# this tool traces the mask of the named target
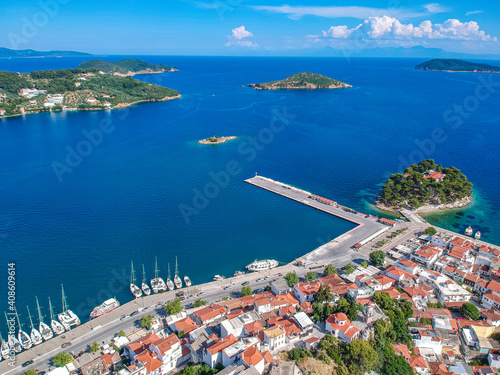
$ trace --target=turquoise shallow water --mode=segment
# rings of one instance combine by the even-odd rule
[[[18,308],[26,322],[26,304],[32,308],[37,294],[47,314],[47,296],[52,296],[59,310],[60,282],[64,283],[70,306],[85,319],[93,306],[112,295],[125,302],[131,299],[128,289],[131,259],[139,271],[144,262],[148,278],[152,278],[156,255],[163,278],[178,256],[181,276],[188,273],[195,284],[210,280],[214,274],[231,274],[257,258],[274,258],[286,263],[350,229],[353,225],[244,183],[243,179],[259,174],[296,185],[365,212],[375,212],[370,204],[386,177],[409,161],[419,161],[419,157],[430,157],[445,165],[457,165],[475,185],[475,204],[461,212],[429,214],[428,221],[459,232],[470,224],[484,233],[483,239],[500,244],[500,237],[496,228],[500,200],[497,195],[499,157],[495,150],[500,139],[497,91],[493,93],[457,127],[442,118],[447,109],[473,95],[479,83],[477,75],[425,72],[411,69],[420,59],[377,59],[253,58],[165,57],[151,56],[142,59],[179,66],[180,72],[136,77],[177,89],[184,97],[170,102],[140,104],[128,109],[104,112],[37,114],[0,121],[0,250],[3,260],[17,262]],[[353,89],[303,92],[257,91],[240,85],[283,78],[298,71],[315,71],[352,84]],[[102,121],[110,121],[112,130],[59,180],[51,165],[65,162],[69,149],[77,149],[86,138],[83,132],[98,128]],[[82,59],[0,59],[0,69],[19,71],[77,66]],[[199,146],[196,140],[214,135],[239,135],[237,140],[215,147]],[[441,143],[428,144],[436,129],[442,129]],[[191,206],[188,224],[181,212]],[[6,294],[6,285],[0,284],[0,294]],[[220,176],[219,185],[214,185],[214,176]],[[211,197],[200,199],[198,191]],[[226,172],[229,168],[229,180],[221,177]]]

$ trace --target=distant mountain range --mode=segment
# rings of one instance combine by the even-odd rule
[[[36,51],[31,49],[21,50],[14,50],[0,47],[0,58],[19,57],[71,57],[88,56],[92,56],[91,54],[73,51]]]

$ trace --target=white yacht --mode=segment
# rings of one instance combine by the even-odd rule
[[[148,296],[151,294],[151,290],[149,286],[146,281],[145,271],[144,266],[144,264],[142,264],[143,272],[143,278],[141,288],[144,295]]]
[[[61,283],[62,291],[62,305],[63,309],[62,313],[57,316],[59,321],[67,331],[71,329],[72,326],[77,326],[81,324],[80,320],[76,314],[70,310],[69,311],[68,306],[66,301],[66,297],[64,293],[64,289],[62,284]]]
[[[91,318],[95,318],[104,315],[117,308],[121,305],[120,304],[117,299],[113,298],[112,298],[105,301],[100,305],[94,308],[90,315]]]
[[[157,259],[155,256],[155,278],[151,280],[151,287],[154,293],[157,293],[161,291],[166,291],[167,287],[164,281],[161,277],[158,276],[159,272],[158,268],[157,267]]]
[[[8,344],[3,338],[0,333],[0,353],[2,357],[6,360],[10,358],[10,349]]]
[[[481,237],[481,233],[482,232],[478,231],[476,232],[474,238],[475,236],[475,239],[479,240]]]
[[[175,289],[174,283],[173,283],[171,279],[170,266],[168,262],[168,273],[166,281],[166,285],[169,290],[171,291]]]
[[[49,326],[48,325],[44,323],[39,304],[38,299],[39,298],[35,297],[37,306],[38,315],[39,327],[38,331],[39,331],[43,339],[43,340],[47,341],[53,337],[53,333]]]
[[[24,350],[26,350],[30,349],[33,345],[33,344],[29,335],[22,329],[22,325],[20,322],[18,314],[16,310],[16,316],[18,324],[18,340]]]
[[[61,323],[57,320],[56,319],[51,302],[50,297],[49,298],[49,308],[50,312],[51,320],[50,326],[52,331],[57,335],[59,335],[65,332],[65,329]]]
[[[177,257],[176,255],[176,259],[175,274],[174,279],[173,281],[176,288],[178,289],[182,288],[182,281],[178,275],[178,266]]]
[[[142,292],[140,288],[135,285],[135,280],[136,282],[135,276],[135,272],[133,266],[133,262],[131,262],[131,275],[130,290],[133,295],[137,298],[142,296]]]
[[[192,283],[189,277],[188,276],[184,276],[184,282],[186,286],[187,287],[191,287]]]
[[[30,334],[30,338],[33,344],[33,345],[37,345],[41,344],[43,340],[41,335],[39,331],[34,327],[32,319],[28,305],[27,307],[29,320],[30,320],[31,331]]]
[[[257,271],[268,270],[277,267],[279,264],[279,262],[275,260],[271,259],[268,259],[264,260],[257,260],[250,264],[245,267],[250,271],[257,272]]]
[[[221,275],[215,275],[213,278],[214,281],[221,281],[225,279],[225,276]]]
[[[473,229],[470,225],[465,231],[465,235],[470,236],[474,235],[473,234]]]

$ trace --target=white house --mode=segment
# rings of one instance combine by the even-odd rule
[[[354,339],[359,338],[360,330],[355,327],[351,323],[347,317],[344,313],[336,313],[331,315],[326,321],[325,330],[342,341],[349,343]]]
[[[300,282],[294,285],[294,294],[300,303],[307,302],[312,302],[316,293],[317,293],[321,285],[321,282],[314,282],[310,283]]]
[[[275,326],[270,328],[263,331],[264,335],[264,343],[268,345],[270,350],[278,350],[285,346],[286,342],[286,334],[284,329],[278,326]]]
[[[443,339],[439,331],[431,330],[427,330],[421,331],[413,330],[416,332],[412,333],[414,345],[415,347],[432,349],[436,354],[441,354],[442,350],[443,343]]]

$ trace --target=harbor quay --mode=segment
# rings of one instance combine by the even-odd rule
[[[257,272],[253,272],[193,286],[140,297],[121,305],[108,313],[80,325],[64,333],[16,355],[14,362],[6,360],[0,362],[0,374],[21,374],[30,368],[42,370],[50,369],[50,360],[61,351],[77,352],[87,349],[94,341],[106,343],[121,330],[131,331],[139,329],[137,321],[146,314],[163,315],[163,306],[181,293],[185,297],[199,295],[209,303],[218,302],[225,298],[231,298],[235,292],[239,292],[243,284],[250,284],[252,289],[263,288],[273,281],[289,272],[296,272],[299,277],[303,277],[310,270],[321,272],[322,267],[331,264],[339,268],[346,264],[370,258],[369,253],[376,249],[375,245],[381,238],[390,240],[380,250],[385,252],[409,239],[429,226],[423,218],[406,213],[405,217],[411,221],[398,221],[394,222],[361,213],[330,200],[313,194],[305,190],[264,177],[256,175],[244,182],[356,224],[354,228],[287,264]],[[470,240],[470,237],[452,232],[435,226],[439,233],[450,236],[456,236]],[[403,228],[408,229],[402,234],[394,238],[388,235],[387,231]],[[192,299],[184,299],[181,304],[187,308]],[[35,361],[30,367],[20,368],[27,361]],[[486,242],[476,240],[475,243],[494,246]],[[69,347],[63,349],[63,344],[72,343]]]

